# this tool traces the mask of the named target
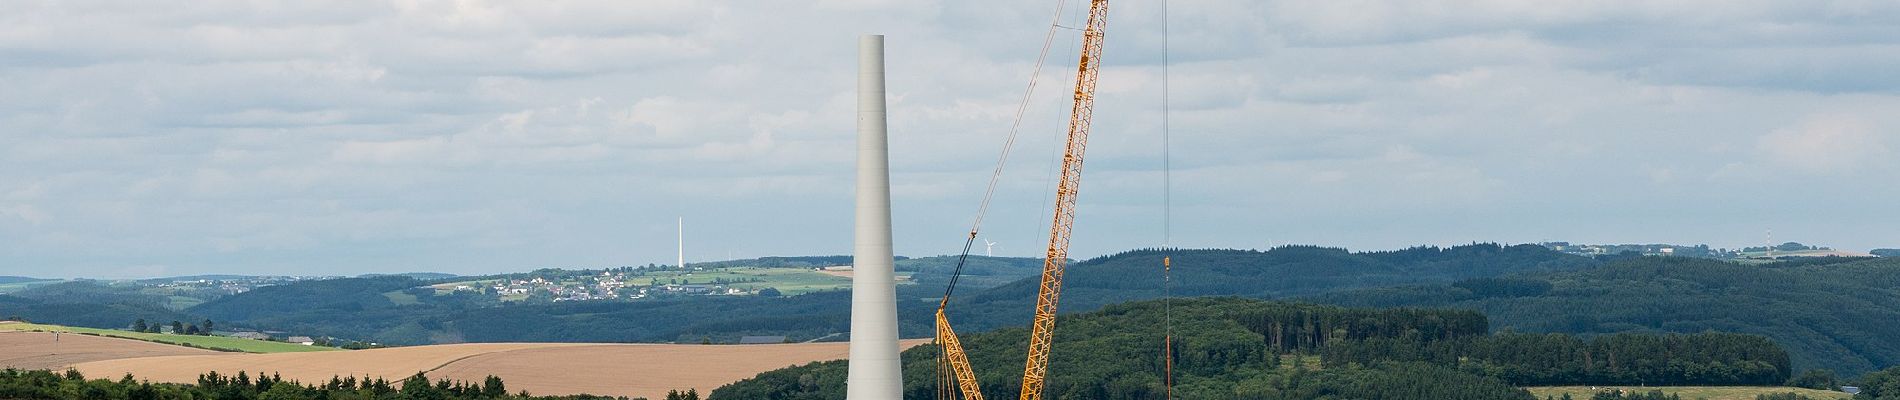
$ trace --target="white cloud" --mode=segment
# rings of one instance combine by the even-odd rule
[[[159,264],[169,273],[299,269],[320,265],[356,272],[427,268],[465,272],[655,261],[670,254],[671,217],[681,216],[722,243],[706,256],[847,252],[853,133],[855,35],[887,33],[894,182],[901,253],[947,253],[936,234],[960,235],[1011,119],[1049,18],[1049,2],[841,1],[800,5],[718,1],[567,1],[508,3],[407,0],[387,3],[258,3],[237,1],[17,2],[0,5],[0,251],[12,257],[0,272],[23,265],[72,267],[76,274],[126,273]],[[1616,236],[1651,208],[1680,213],[1684,226],[1644,228],[1670,240],[1730,243],[1728,224],[1819,197],[1839,212],[1878,216],[1898,188],[1849,184],[1891,178],[1900,94],[1900,8],[1891,2],[1442,1],[1225,1],[1170,4],[1175,186],[1182,246],[1256,246],[1267,240],[1375,248],[1475,240],[1522,241]],[[1145,246],[1156,221],[1161,31],[1155,2],[1124,2],[1113,9],[1087,182],[1080,256]],[[1076,34],[1060,30],[991,221],[996,237],[1027,254],[1042,234],[1049,165],[1065,127]],[[1810,214],[1787,216],[1833,223],[1811,241],[1843,247],[1893,245],[1887,225]],[[1823,181],[1800,195],[1761,192],[1758,182]]]
[[[1892,164],[1892,153],[1885,139],[1897,133],[1878,128],[1854,115],[1823,115],[1810,118],[1796,126],[1777,129],[1761,137],[1756,147],[1773,162],[1809,173],[1839,173]]]

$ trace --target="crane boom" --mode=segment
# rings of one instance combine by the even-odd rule
[[[1107,0],[1092,0],[1084,34],[1074,93],[1074,101],[1054,207],[1054,216],[1031,332],[1029,347],[1026,358],[1020,400],[1041,400],[1044,388],[1059,297],[1061,292],[1082,169],[1087,141],[1090,129],[1107,17]]]
[[[1041,278],[1019,400],[1039,400],[1043,397],[1055,322],[1075,214],[1076,201],[1088,136],[1090,131],[1107,15],[1107,0],[1091,0],[1077,73],[1073,105],[1062,162],[1061,176],[1057,186],[1053,220]],[[939,376],[939,394],[954,397],[948,381],[956,381],[954,392],[961,393],[964,400],[983,400],[980,386],[964,351],[944,312],[950,300],[948,288],[936,315],[936,342],[940,346],[939,368],[949,367],[947,373]],[[966,255],[970,245],[966,242]],[[976,236],[972,230],[971,241]]]

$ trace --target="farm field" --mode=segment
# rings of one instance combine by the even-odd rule
[[[218,336],[202,336],[155,333],[143,333],[106,329],[87,328],[27,323],[2,323],[0,327],[0,332],[22,332],[26,331],[59,332],[88,334],[169,344],[180,344],[210,349],[254,353],[307,352],[336,351],[341,349],[331,347],[315,346]]]
[[[1667,394],[1675,394],[1686,400],[1700,399],[1713,400],[1755,400],[1757,395],[1786,393],[1791,392],[1817,399],[1829,400],[1840,399],[1851,399],[1852,395],[1842,392],[1786,387],[1598,387],[1594,390],[1586,386],[1565,386],[1563,387],[1532,387],[1526,388],[1539,400],[1547,397],[1560,398],[1567,393],[1575,399],[1589,399],[1596,391],[1607,390],[1623,390],[1635,393],[1646,393],[1653,390],[1660,390]]]
[[[532,393],[553,394],[582,393],[662,399],[668,390],[695,389],[703,395],[720,386],[776,369],[818,361],[841,359],[848,357],[848,342],[753,345],[710,345],[630,344],[595,345],[530,349],[482,354],[446,365],[431,374],[436,377],[475,381],[492,374],[503,378],[510,390],[527,390]],[[927,343],[919,338],[902,342],[905,348]]]
[[[582,394],[660,398],[669,390],[697,389],[704,394],[717,387],[770,370],[817,361],[841,359],[848,355],[848,342],[763,345],[587,344],[583,343],[514,343],[437,345],[320,353],[222,354],[135,358],[80,363],[74,367],[89,376],[120,376],[128,372],[141,379],[164,382],[193,382],[206,371],[269,373],[308,383],[325,381],[335,376],[371,376],[397,380],[422,371],[435,378],[477,381],[491,374],[503,378],[511,391],[525,390],[542,395]],[[924,340],[909,340],[905,346],[923,345]]]
[[[94,361],[143,357],[189,355],[219,354],[215,351],[126,339],[74,334],[59,334],[56,342],[52,332],[0,331],[0,368],[62,370],[76,364]]]

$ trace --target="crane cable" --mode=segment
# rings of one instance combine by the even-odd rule
[[[1164,321],[1164,371],[1165,399],[1173,400],[1174,375],[1173,373],[1174,355],[1172,348],[1173,330],[1171,308],[1172,299],[1171,258],[1166,254],[1171,253],[1171,147],[1170,118],[1171,114],[1170,87],[1170,65],[1168,0],[1159,0],[1160,5],[1162,41],[1161,74],[1161,124],[1163,223],[1162,222],[1164,256],[1163,261]]]
[[[962,249],[939,304],[939,313],[947,306],[961,275],[979,232],[1018,136],[1029,105],[1040,79],[1042,70],[1058,29],[1063,28],[1060,22],[1068,0],[1056,0],[1055,11],[1046,33],[1030,77],[1015,113],[1004,144],[983,195]],[[949,361],[940,350],[938,357],[938,399],[954,399],[956,395],[949,383],[955,380],[948,366]]]
[[[1050,23],[1029,81],[1016,111],[1009,131],[1004,144],[980,202],[962,251],[939,307],[946,305],[964,266],[982,225],[1007,162],[1019,135],[1020,129],[1039,79],[1057,30],[1061,27],[1060,18],[1068,0],[1056,0],[1055,16]]]

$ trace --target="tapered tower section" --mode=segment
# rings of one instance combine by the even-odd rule
[[[894,257],[892,245],[884,68],[882,35],[864,35],[859,44],[858,105],[858,139],[855,232],[850,343],[847,389],[847,400],[900,400],[902,391],[895,299]]]

